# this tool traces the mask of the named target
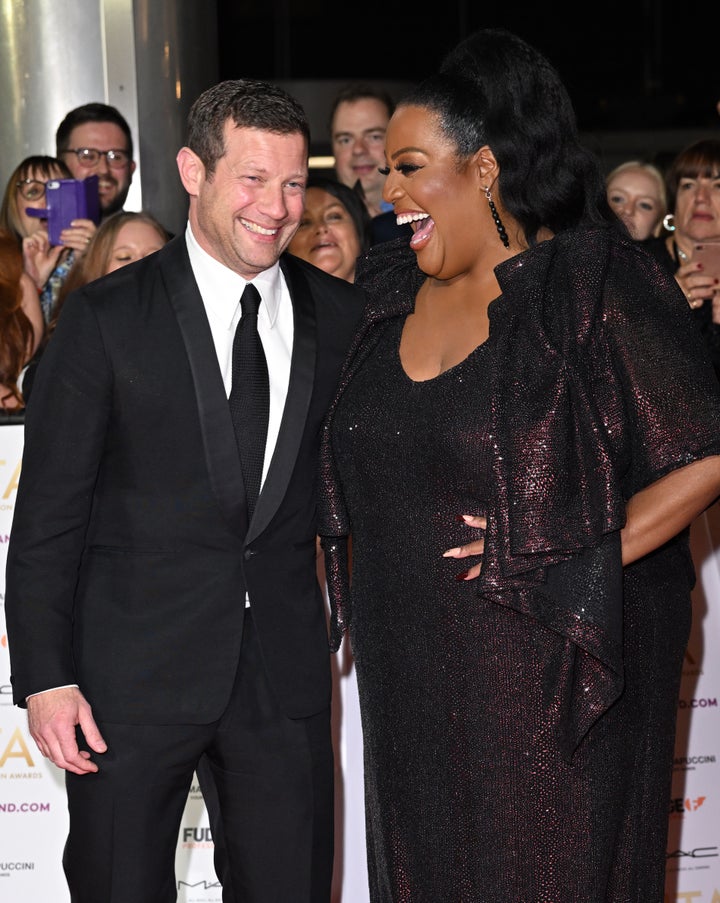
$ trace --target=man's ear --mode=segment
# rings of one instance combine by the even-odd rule
[[[200,187],[205,178],[205,168],[199,157],[187,146],[181,148],[177,155],[176,160],[181,181],[185,189],[189,196],[194,197],[198,195]]]

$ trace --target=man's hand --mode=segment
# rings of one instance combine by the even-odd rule
[[[91,708],[78,688],[64,687],[33,695],[27,699],[29,730],[41,753],[59,767],[77,774],[97,772],[99,767],[90,760],[90,752],[78,748],[75,728],[79,725],[90,748],[97,753],[105,753],[107,747],[92,716]]]

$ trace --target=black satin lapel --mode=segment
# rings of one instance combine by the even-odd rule
[[[315,306],[306,278],[290,263],[281,257],[281,266],[290,290],[294,313],[294,333],[289,385],[277,442],[267,475],[257,502],[253,518],[248,531],[247,539],[248,543],[265,529],[281,503],[294,468],[307,419],[314,383],[316,351]]]
[[[170,242],[160,253],[161,274],[182,333],[194,381],[204,447],[211,485],[223,514],[234,529],[244,534],[247,524],[247,511],[238,451],[227,399],[213,340],[204,307],[190,264],[183,234]]]

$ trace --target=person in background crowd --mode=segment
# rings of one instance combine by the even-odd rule
[[[667,196],[663,174],[655,165],[638,160],[629,160],[618,165],[606,176],[607,196],[610,206],[623,222],[634,239],[641,241],[660,234],[664,217],[667,212]]]
[[[88,246],[87,253],[76,261],[67,276],[57,298],[47,325],[45,339],[25,371],[22,387],[25,401],[29,401],[36,371],[46,343],[54,332],[65,300],[71,292],[119,268],[142,258],[164,246],[170,238],[169,233],[155,217],[146,212],[128,212],[117,213],[102,223]]]
[[[21,410],[25,405],[20,383],[23,370],[35,352],[43,335],[45,326],[37,290],[32,280],[23,268],[23,258],[14,235],[0,229],[0,410]]]
[[[339,90],[331,104],[330,117],[330,133],[332,150],[335,160],[335,171],[339,181],[358,192],[363,199],[372,218],[371,227],[371,244],[399,237],[410,237],[410,226],[398,226],[391,208],[383,199],[382,192],[385,178],[381,171],[385,166],[385,135],[387,124],[394,109],[394,101],[387,91],[362,83],[346,84]]]
[[[56,156],[63,160],[75,178],[81,180],[93,175],[98,175],[100,206],[103,219],[123,209],[136,167],[133,157],[133,142],[130,127],[123,115],[114,107],[101,102],[91,102],[76,108],[67,113],[56,131]]]
[[[439,70],[401,100],[387,128],[385,197],[401,220],[413,221],[413,239],[376,245],[358,263],[356,282],[369,296],[362,323],[323,432],[320,525],[331,603],[333,649],[349,628],[357,672],[363,724],[370,902],[449,901],[587,903],[662,903],[677,701],[690,620],[693,573],[687,526],[720,495],[720,389],[676,282],[611,219],[597,158],[581,144],[568,92],[548,60],[520,38],[500,28],[474,32],[448,54]],[[352,538],[352,581],[346,561],[348,537]]]
[[[702,139],[687,146],[679,152],[670,164],[666,173],[669,213],[664,220],[666,232],[645,245],[667,270],[673,274],[687,300],[711,358],[716,372],[720,379],[720,266],[712,267],[696,250],[696,244],[717,245],[720,241],[720,139]]]
[[[71,270],[61,291],[50,321],[50,332],[54,329],[65,299],[75,289],[159,250],[169,241],[170,235],[163,225],[149,212],[123,211],[104,221],[98,229],[85,254]]]
[[[72,292],[42,356],[25,420],[25,445],[8,551],[5,608],[14,702],[27,708],[30,732],[42,753],[65,772],[70,827],[62,863],[74,903],[174,903],[178,897],[174,868],[179,828],[196,768],[205,794],[213,833],[225,834],[219,869],[224,901],[328,903],[333,863],[333,761],[330,730],[331,673],[325,605],[316,575],[316,476],[321,426],[365,301],[362,291],[285,252],[303,214],[310,129],[303,108],[282,88],[254,80],[223,81],[204,92],[190,108],[187,145],[177,153],[179,175],[190,200],[187,229],[156,252]]]
[[[70,171],[61,160],[50,156],[34,155],[24,159],[12,173],[6,185],[0,210],[0,228],[12,234],[22,250],[25,268],[40,293],[43,314],[47,323],[62,285],[75,261],[83,256],[97,227],[91,220],[83,218],[74,220],[70,228],[64,229],[60,234],[62,245],[50,246],[46,220],[26,213],[27,208],[46,209],[45,185],[52,179],[72,178]]]
[[[354,282],[356,259],[370,247],[370,216],[360,197],[349,187],[334,179],[311,175],[307,185],[304,212],[298,228],[288,248],[290,252],[329,273],[350,282]]]

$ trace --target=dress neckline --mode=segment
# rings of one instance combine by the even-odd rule
[[[439,382],[442,378],[453,374],[460,368],[472,361],[475,356],[488,346],[490,339],[489,337],[470,351],[467,356],[450,367],[433,376],[426,379],[414,379],[406,370],[403,364],[400,352],[400,345],[404,326],[407,315],[398,319],[395,338],[393,347],[396,360],[400,370],[407,382],[415,386],[420,386],[433,384]]]

